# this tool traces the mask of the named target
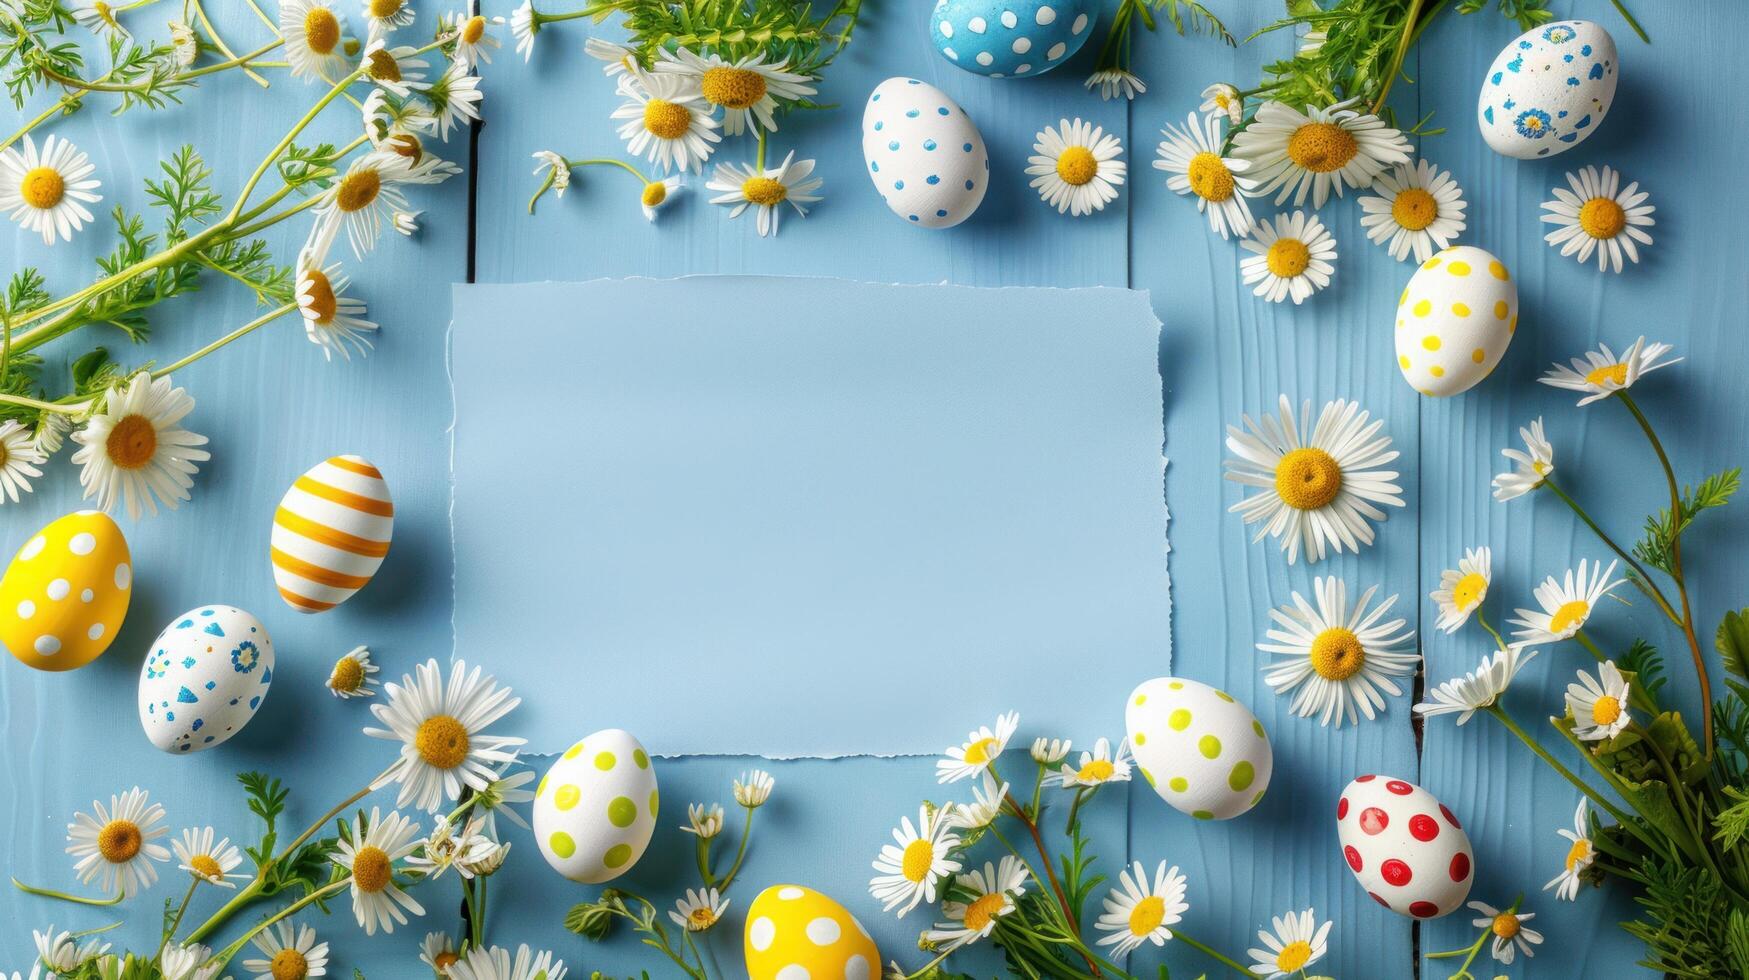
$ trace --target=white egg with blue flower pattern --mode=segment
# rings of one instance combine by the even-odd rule
[[[1040,75],[1065,62],[1077,52],[1090,35],[1097,9],[1090,0],[938,0],[931,17],[931,39],[944,58],[962,69],[995,78]]]
[[[655,829],[660,799],[652,761],[638,739],[625,730],[609,729],[591,733],[565,751],[552,765],[537,786],[532,813],[533,832],[544,859],[563,876],[579,883],[597,884],[612,880],[630,870],[644,854]]]
[[[926,228],[948,228],[965,221],[978,207],[986,193],[989,175],[988,155],[980,132],[959,106],[942,91],[917,79],[897,77],[884,81],[871,93],[863,118],[863,149],[869,177],[891,211],[911,223]]]
[[[174,753],[190,753],[219,745],[237,733],[255,716],[270,687],[274,665],[272,640],[259,620],[244,610],[222,605],[198,606],[171,621],[151,644],[139,680],[139,715],[144,730],[155,748]]]
[[[1543,25],[1522,34],[1499,53],[1484,78],[1478,102],[1478,124],[1489,147],[1504,155],[1521,160],[1557,155],[1584,141],[1603,121],[1612,104],[1618,81],[1617,47],[1607,31],[1593,22],[1570,20]]]

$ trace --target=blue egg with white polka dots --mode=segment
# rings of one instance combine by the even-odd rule
[[[867,172],[877,192],[892,211],[911,225],[928,228],[947,228],[961,223],[978,208],[988,187],[989,163],[985,145],[977,128],[958,105],[939,89],[913,78],[898,77],[886,80],[869,96],[863,119],[863,149]]]
[[[1073,56],[1092,34],[1097,8],[1090,0],[938,0],[931,17],[930,34],[934,45],[944,58],[962,69],[993,78],[1026,77],[1050,71]]]

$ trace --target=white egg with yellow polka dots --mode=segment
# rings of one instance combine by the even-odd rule
[[[750,980],[877,980],[880,974],[881,957],[874,941],[858,920],[842,905],[822,893],[796,884],[777,884],[763,890],[748,907],[744,936],[745,965]]]
[[[1180,811],[1200,819],[1228,819],[1247,812],[1263,798],[1273,772],[1273,753],[1264,728],[1249,709],[1224,691],[1187,679],[1163,677],[1145,681],[1132,692],[1126,705],[1126,725],[1133,754],[1143,776],[1164,800]]]
[[[1489,252],[1471,245],[1450,246],[1428,259],[1413,275],[1401,296],[1395,315],[1395,345],[1399,368],[1409,384],[1426,396],[1445,397],[1465,392],[1489,375],[1505,354],[1518,324],[1519,303],[1516,285],[1504,264]]]
[[[554,869],[570,880],[590,884],[607,882],[629,871],[644,854],[656,825],[660,799],[652,761],[638,739],[624,730],[609,729],[591,733],[565,751],[538,783],[533,809],[533,832],[543,856]]]

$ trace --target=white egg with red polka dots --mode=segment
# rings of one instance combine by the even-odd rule
[[[533,833],[543,856],[554,869],[570,880],[590,884],[607,882],[629,871],[644,854],[655,828],[660,800],[652,761],[638,739],[624,730],[609,729],[592,733],[568,748],[552,765],[537,786],[533,809]]]
[[[1457,817],[1428,791],[1406,781],[1375,775],[1362,775],[1347,784],[1336,806],[1339,839],[1344,861],[1364,890],[1378,903],[1402,915],[1424,920],[1443,916],[1462,906],[1474,881],[1473,848]]]
[[[1446,397],[1467,391],[1489,375],[1505,354],[1518,325],[1519,307],[1517,287],[1505,265],[1491,253],[1473,246],[1461,245],[1447,248],[1429,258],[1412,276],[1395,310],[1395,345],[1399,368],[1408,383],[1425,396]]]
[[[1126,704],[1126,726],[1133,755],[1143,776],[1166,803],[1197,819],[1229,819],[1249,811],[1263,798],[1273,772],[1273,753],[1264,728],[1249,709],[1227,693],[1188,679],[1163,677],[1145,681],[1132,692]]]

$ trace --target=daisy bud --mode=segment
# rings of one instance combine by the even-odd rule
[[[1040,765],[1054,765],[1062,761],[1067,755],[1071,747],[1070,739],[1049,739],[1041,737],[1033,741],[1030,754],[1033,760]]]
[[[733,784],[733,793],[738,804],[749,809],[756,809],[766,803],[774,786],[774,778],[767,772],[760,770],[754,770],[749,773],[743,773],[740,779],[735,780]]]

